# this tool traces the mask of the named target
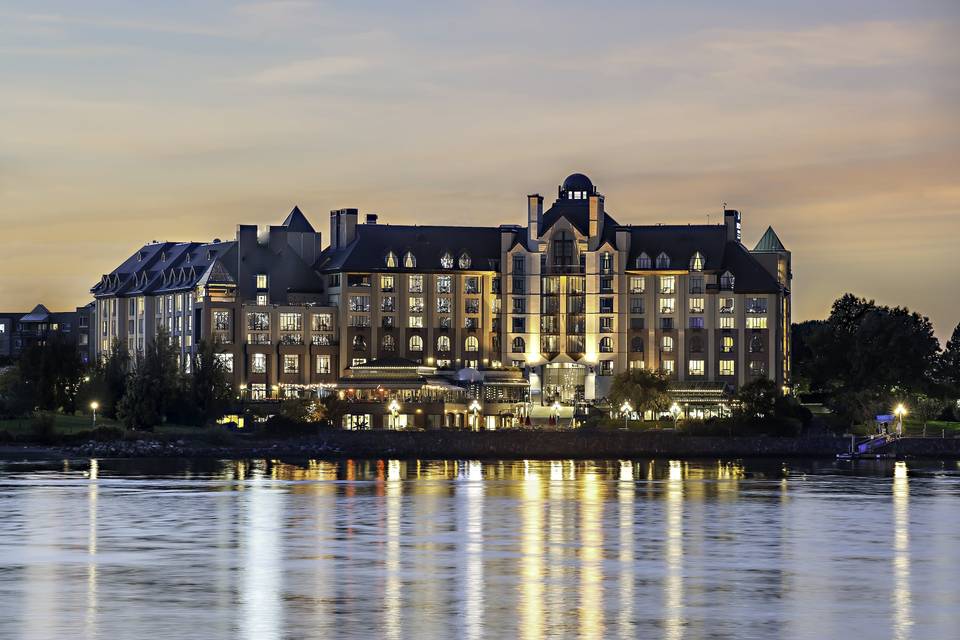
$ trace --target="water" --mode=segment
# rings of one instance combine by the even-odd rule
[[[960,477],[956,463],[817,463],[633,461],[570,462],[366,461],[343,462],[195,461],[137,461],[0,463],[0,638],[324,638],[536,638],[545,636],[679,638],[950,638],[960,634]]]

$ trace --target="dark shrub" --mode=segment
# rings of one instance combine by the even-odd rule
[[[309,423],[297,421],[282,415],[274,415],[261,425],[259,432],[261,436],[269,438],[287,438],[316,435],[318,430],[316,423]]]
[[[30,430],[30,441],[32,442],[48,444],[54,442],[56,438],[56,432],[54,416],[46,413],[36,413],[31,421]]]

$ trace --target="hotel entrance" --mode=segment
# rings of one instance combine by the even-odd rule
[[[584,398],[585,380],[587,371],[586,366],[574,363],[550,363],[543,366],[543,378],[541,400],[542,405],[547,406],[558,402],[563,405],[573,405],[578,402],[582,402]]]

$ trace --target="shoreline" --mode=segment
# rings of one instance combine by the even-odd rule
[[[491,432],[443,431],[328,431],[314,437],[278,440],[251,440],[224,445],[179,440],[172,442],[146,439],[83,443],[69,446],[30,444],[0,446],[0,458],[59,459],[79,457],[114,458],[258,458],[279,456],[336,459],[348,458],[515,459],[614,459],[660,457],[685,458],[833,458],[849,449],[850,439],[832,436],[804,437],[686,436],[674,433],[582,432],[518,431]],[[960,459],[960,438],[904,438],[891,445],[888,452],[899,458]]]

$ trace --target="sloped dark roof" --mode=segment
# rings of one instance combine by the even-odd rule
[[[30,313],[22,316],[19,321],[22,322],[45,322],[50,318],[51,312],[42,304],[37,304]]]
[[[729,242],[725,252],[723,269],[731,272],[735,278],[734,289],[735,293],[774,293],[780,290],[779,283],[775,277],[752,256],[744,246],[736,242]]]
[[[355,270],[362,271],[489,271],[494,269],[500,257],[500,240],[501,230],[497,227],[430,226],[407,225],[361,224],[356,226],[356,237],[348,246],[336,249],[326,248],[315,265],[316,270],[327,271]],[[404,269],[403,264],[404,253],[411,251],[416,261],[415,269]],[[441,257],[448,251],[453,258],[453,269],[444,269],[441,265]],[[387,269],[386,258],[390,251],[397,255],[398,267]],[[467,269],[460,269],[459,258],[464,252],[470,256],[471,266]]]
[[[103,276],[100,282],[93,286],[90,291],[97,297],[123,295],[143,295],[192,289],[212,264],[221,259],[235,247],[235,242],[198,243],[194,242],[163,242],[144,245],[110,273]]]
[[[753,251],[758,252],[780,252],[787,251],[775,232],[772,228],[772,226],[768,226],[768,228],[759,241]]]
[[[581,173],[575,173],[568,176],[563,182],[561,186],[561,191],[585,191],[592,195],[595,191],[594,186],[589,177]]]
[[[547,232],[559,219],[566,218],[583,236],[589,236],[589,200],[576,200],[558,199],[548,210],[543,213],[542,223],[540,231],[541,236]],[[609,213],[605,211],[603,239],[607,239],[608,235],[618,224]]]
[[[315,233],[314,229],[305,216],[301,211],[298,206],[295,206],[283,222],[282,226],[287,227],[288,231],[306,233]]]
[[[627,269],[637,268],[637,258],[643,253],[648,254],[654,269],[658,255],[662,252],[671,258],[670,269],[687,269],[692,256],[699,251],[705,258],[704,270],[719,270],[723,266],[726,243],[726,228],[722,225],[651,225],[623,227],[630,231],[631,239]]]

